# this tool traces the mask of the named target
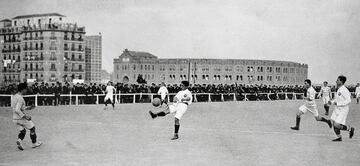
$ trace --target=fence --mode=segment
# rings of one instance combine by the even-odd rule
[[[193,102],[217,102],[240,101],[255,101],[260,100],[264,101],[281,100],[301,100],[305,97],[303,93],[294,93],[283,92],[279,93],[233,93],[225,94],[203,93],[193,93]],[[57,101],[61,105],[73,105],[96,104],[104,104],[104,100],[105,94],[83,95],[85,94],[63,94],[57,98],[53,95],[48,95],[40,94],[38,95],[28,95],[24,96],[27,105],[43,106],[54,105]],[[155,97],[159,97],[161,96],[153,93],[141,93],[125,94],[117,93],[119,94],[114,94],[115,104],[134,103],[150,103]],[[11,105],[11,101],[12,95],[0,95],[0,107],[8,107]],[[170,103],[175,95],[176,94],[169,94],[167,99]],[[335,92],[333,92],[332,97],[334,96]]]

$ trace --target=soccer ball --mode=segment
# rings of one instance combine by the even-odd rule
[[[161,105],[161,100],[158,98],[154,98],[152,102],[152,105],[155,107],[157,107]]]

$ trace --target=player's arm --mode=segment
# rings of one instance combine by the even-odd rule
[[[19,102],[18,102],[15,108],[15,113],[18,114],[21,119],[31,120],[31,116],[27,115],[23,112],[26,107],[24,107],[23,103]]]
[[[319,92],[317,97],[320,98],[321,97],[323,92],[323,88],[321,88],[320,92]]]

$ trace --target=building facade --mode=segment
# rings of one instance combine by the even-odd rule
[[[85,27],[80,27],[75,23],[71,23],[66,20],[66,16],[56,13],[49,13],[47,14],[38,14],[17,16],[10,20],[4,20],[0,25],[0,51],[1,83],[3,84],[16,83],[25,81],[54,82],[58,81],[62,82],[67,81],[72,81],[72,79],[85,79],[85,43],[84,39],[85,31]]]
[[[100,33],[99,35],[87,36],[85,36],[85,82],[93,82],[100,83],[101,81],[101,74],[102,54],[102,37]]]
[[[302,85],[308,74],[308,65],[299,63],[283,61],[258,60],[228,59],[159,59],[151,53],[130,51],[126,49],[117,59],[114,59],[114,81],[123,83],[136,84],[139,75],[147,81],[147,85],[153,83],[158,84],[162,82],[169,84],[178,84],[183,80],[188,80],[192,84],[254,84],[277,85]]]

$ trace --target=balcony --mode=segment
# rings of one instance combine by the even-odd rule
[[[70,71],[75,72],[84,72],[84,69],[73,69]]]
[[[57,50],[57,48],[55,47],[51,47],[48,49],[53,50]]]
[[[52,61],[56,61],[58,59],[56,57],[52,57],[48,60]]]
[[[4,49],[3,48],[2,53],[8,53],[15,52],[19,52],[22,50],[19,48],[15,49]]]
[[[19,34],[23,32],[46,31],[47,30],[55,31],[72,32],[73,32],[85,34],[85,27],[79,27],[75,24],[64,23],[62,24],[55,23],[53,24],[42,24],[38,26],[31,26],[13,27],[8,27],[0,28],[0,34]]]
[[[54,36],[52,36],[51,35],[50,40],[56,40],[58,38]]]
[[[57,71],[57,69],[55,68],[50,68],[50,71]]]
[[[44,71],[44,68],[24,68],[23,71]]]
[[[21,40],[19,39],[7,39],[9,40],[4,40],[4,43],[17,42],[21,42]]]
[[[82,59],[78,58],[71,58],[70,61],[85,61],[85,59],[81,58]]]

